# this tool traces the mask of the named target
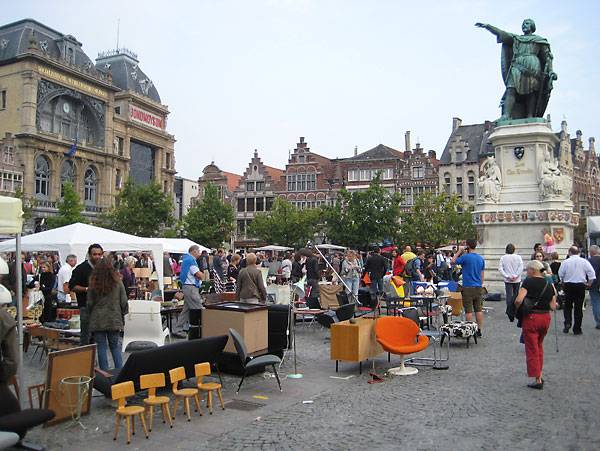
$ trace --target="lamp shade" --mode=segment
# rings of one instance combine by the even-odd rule
[[[17,198],[8,197],[4,196],[0,196],[0,233],[11,234],[21,233],[23,226],[23,218],[22,201]]]
[[[4,275],[9,274],[9,269],[8,265],[5,260],[1,257],[0,258],[0,275]]]
[[[7,288],[2,285],[0,285],[0,305],[4,304],[8,304],[12,303],[12,298],[11,294]]]

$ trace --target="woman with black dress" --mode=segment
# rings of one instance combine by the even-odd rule
[[[299,253],[301,252],[296,252],[292,263],[291,278],[292,283],[296,283],[304,277],[304,273],[303,269],[304,263],[305,258]]]
[[[227,270],[227,279],[232,282],[236,282],[239,274],[240,268],[239,270],[239,265],[241,258],[239,254],[234,254],[231,258],[231,260]]]
[[[534,303],[531,312],[521,318],[522,331],[524,340],[528,376],[536,379],[533,383],[528,384],[528,387],[535,389],[543,389],[544,381],[542,377],[543,361],[543,341],[551,323],[550,311],[556,309],[556,292],[553,285],[544,276],[544,266],[541,261],[535,260],[527,263],[527,277],[523,282],[515,302],[515,309],[519,309],[526,297]]]
[[[52,266],[49,262],[45,261],[41,265],[39,277],[40,290],[44,297],[44,304],[41,323],[54,321],[53,300],[53,294],[56,278]]]

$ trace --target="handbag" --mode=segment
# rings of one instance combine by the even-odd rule
[[[526,316],[530,314],[535,307],[536,307],[548,288],[549,284],[546,280],[545,287],[539,295],[538,295],[537,299],[533,299],[527,296],[526,296],[521,304],[517,309],[515,315],[517,319],[522,320]]]

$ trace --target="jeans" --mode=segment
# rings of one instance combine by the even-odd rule
[[[86,306],[79,306],[80,316],[80,346],[88,345],[90,343],[89,320],[89,314]]]
[[[543,346],[543,341],[549,328],[550,322],[550,313],[531,313],[523,318],[522,323],[522,334],[524,339],[527,368],[528,377],[541,377],[542,373],[544,353]]]
[[[521,285],[520,282],[505,282],[505,290],[506,298],[507,312],[514,303]]]
[[[372,278],[371,281],[370,290],[372,295],[376,295],[379,293],[384,293],[383,278]]]
[[[589,290],[590,298],[591,300],[594,319],[596,323],[596,327],[600,327],[600,288],[596,287]]]
[[[586,287],[584,283],[564,283],[565,300],[564,305],[564,325],[565,329],[569,329],[573,324],[573,332],[580,332],[582,323],[583,313],[583,306],[585,295],[585,289]],[[575,322],[571,322],[573,318]]]
[[[353,294],[354,296],[353,302],[357,297],[358,295],[358,291],[360,284],[360,280],[357,276],[353,278],[344,278],[344,281],[347,286],[350,290],[349,294]]]
[[[95,331],[93,334],[97,346],[98,356],[98,362],[101,370],[108,371],[108,350],[110,347],[110,350],[114,364],[114,369],[120,369],[122,366],[122,358],[120,336],[119,331]]]

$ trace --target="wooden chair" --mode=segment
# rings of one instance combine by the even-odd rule
[[[180,399],[183,399],[184,407],[188,420],[191,421],[190,406],[189,398],[194,398],[196,405],[196,411],[202,416],[198,394],[199,392],[197,388],[178,388],[179,381],[186,379],[185,368],[183,367],[179,367],[174,369],[169,370],[169,377],[172,384],[172,390],[175,397],[173,412],[173,419],[175,419],[178,405]]]
[[[154,406],[160,406],[162,411],[163,419],[163,423],[168,422],[170,427],[173,428],[169,405],[171,399],[167,396],[156,396],[156,389],[161,388],[166,386],[165,379],[165,375],[162,373],[152,373],[154,374],[140,375],[140,389],[148,389],[148,397],[143,400],[148,410],[149,418],[149,432],[151,432],[153,427]]]
[[[222,395],[222,386],[220,383],[212,382],[203,382],[203,377],[211,375],[211,370],[210,363],[204,362],[195,365],[195,377],[196,375],[198,389],[203,392],[206,392],[207,396],[207,406],[210,414],[212,415],[212,395],[213,391],[216,391],[222,408],[224,411],[225,409],[224,403]]]
[[[135,415],[139,416],[146,438],[148,438],[148,432],[146,426],[144,415],[145,409],[143,406],[126,406],[126,398],[135,395],[135,389],[132,381],[128,381],[111,386],[112,400],[118,400],[118,405],[116,411],[116,418],[114,439],[116,441],[122,416],[126,420],[127,436],[127,444],[130,444],[131,440],[131,434],[135,434]]]

